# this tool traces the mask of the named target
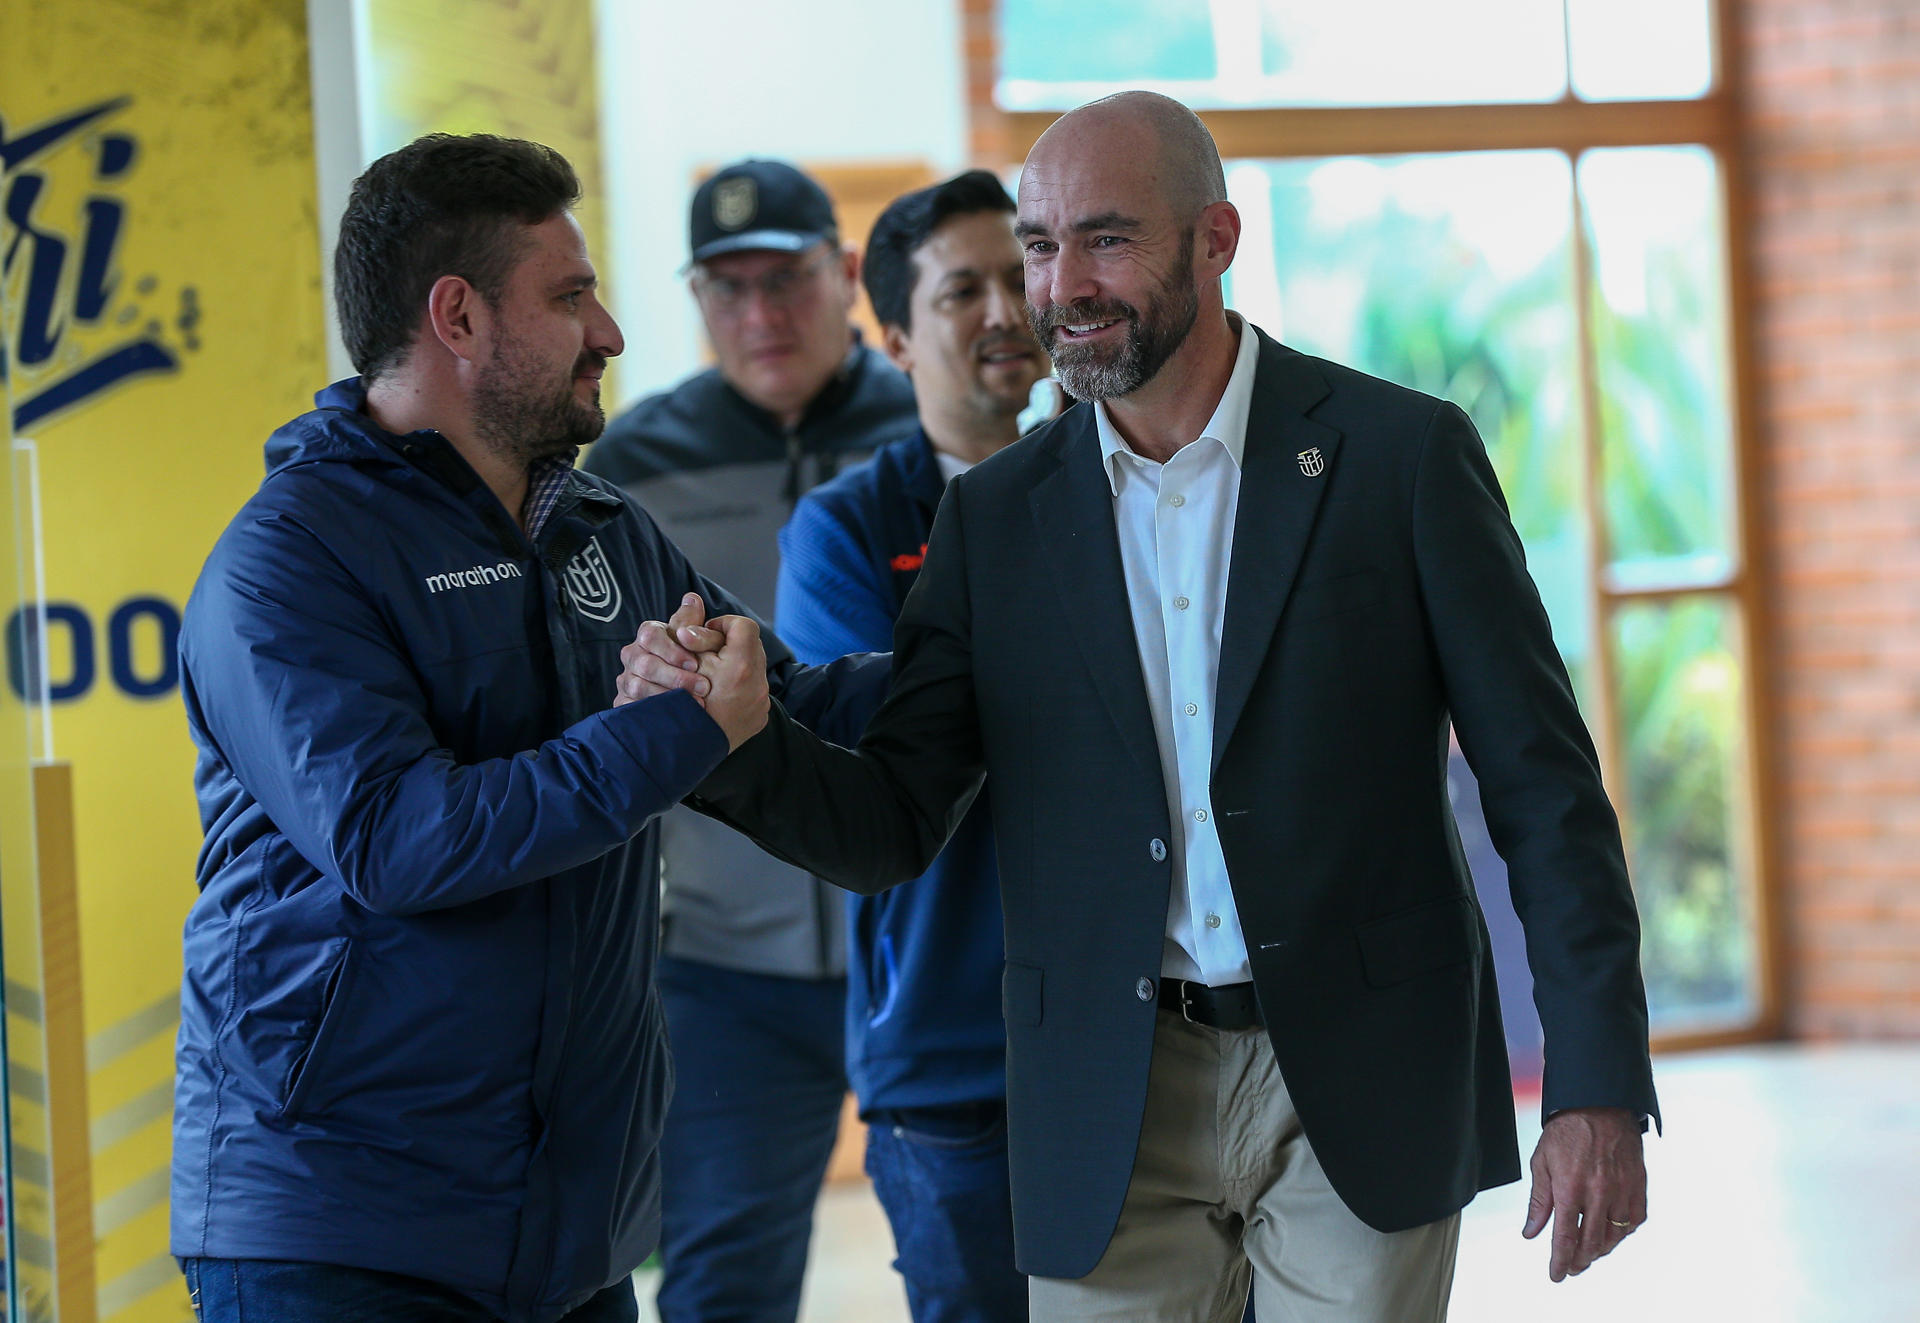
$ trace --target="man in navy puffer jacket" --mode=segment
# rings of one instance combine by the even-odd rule
[[[658,910],[653,823],[764,718],[764,690],[722,684],[704,704],[680,693],[610,709],[622,646],[691,591],[732,601],[697,573],[628,496],[571,468],[575,450],[600,432],[599,376],[621,345],[570,212],[579,184],[557,152],[519,140],[433,135],[377,161],[357,182],[341,228],[335,279],[343,332],[360,377],[333,386],[268,442],[266,480],[218,541],[189,603],[180,648],[205,839],[188,922],[175,1110],[171,1238],[203,1320],[632,1320],[637,1309],[627,1277],[655,1245],[660,1197],[655,1147],[672,1077],[653,978]],[[840,702],[869,706],[885,683],[884,658],[842,678],[803,670],[769,637],[771,690],[831,728]]]

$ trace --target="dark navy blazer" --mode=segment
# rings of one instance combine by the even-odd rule
[[[1475,773],[1526,936],[1545,1039],[1544,1109],[1607,1105],[1656,1116],[1635,910],[1615,815],[1494,474],[1472,425],[1457,407],[1262,340],[1248,425],[1217,682],[1210,799],[1269,1037],[1303,1128],[1336,1193],[1366,1223],[1387,1232],[1433,1222],[1522,1171],[1488,941],[1445,793],[1449,720]],[[855,753],[821,743],[781,712],[701,785],[699,800],[793,860],[864,892],[919,874],[944,843],[983,773],[991,775],[1005,917],[1010,1159],[1019,1267],[1035,1276],[1082,1277],[1102,1258],[1129,1183],[1146,1096],[1171,877],[1169,813],[1092,410],[1081,405],[948,485],[923,569],[898,623],[892,689]]]

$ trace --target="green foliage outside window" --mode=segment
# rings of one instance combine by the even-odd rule
[[[1627,844],[1643,918],[1643,966],[1656,1025],[1733,1018],[1752,1011],[1754,961],[1753,926],[1737,851],[1742,683],[1732,632],[1732,611],[1725,598],[1697,597],[1670,603],[1633,603],[1614,614],[1617,700],[1628,765]]]

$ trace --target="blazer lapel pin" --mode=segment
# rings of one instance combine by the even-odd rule
[[[1302,474],[1310,478],[1320,476],[1324,471],[1326,464],[1324,455],[1317,446],[1299,453],[1296,457]]]

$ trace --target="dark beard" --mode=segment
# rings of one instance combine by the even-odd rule
[[[599,437],[605,426],[605,414],[597,399],[585,406],[574,397],[573,376],[586,369],[604,365],[604,356],[584,350],[567,381],[556,390],[540,392],[533,384],[534,373],[527,368],[515,342],[503,341],[496,346],[487,373],[475,387],[474,412],[476,432],[489,448],[526,466],[545,459],[567,456]]]
[[[1088,301],[1044,310],[1028,309],[1029,324],[1049,354],[1063,388],[1077,400],[1106,400],[1130,395],[1150,381],[1181,346],[1197,320],[1200,293],[1190,274],[1195,238],[1190,231],[1183,235],[1175,264],[1152,295],[1145,314],[1128,303]],[[1059,340],[1053,331],[1061,325],[1124,319],[1129,331],[1117,351]]]

